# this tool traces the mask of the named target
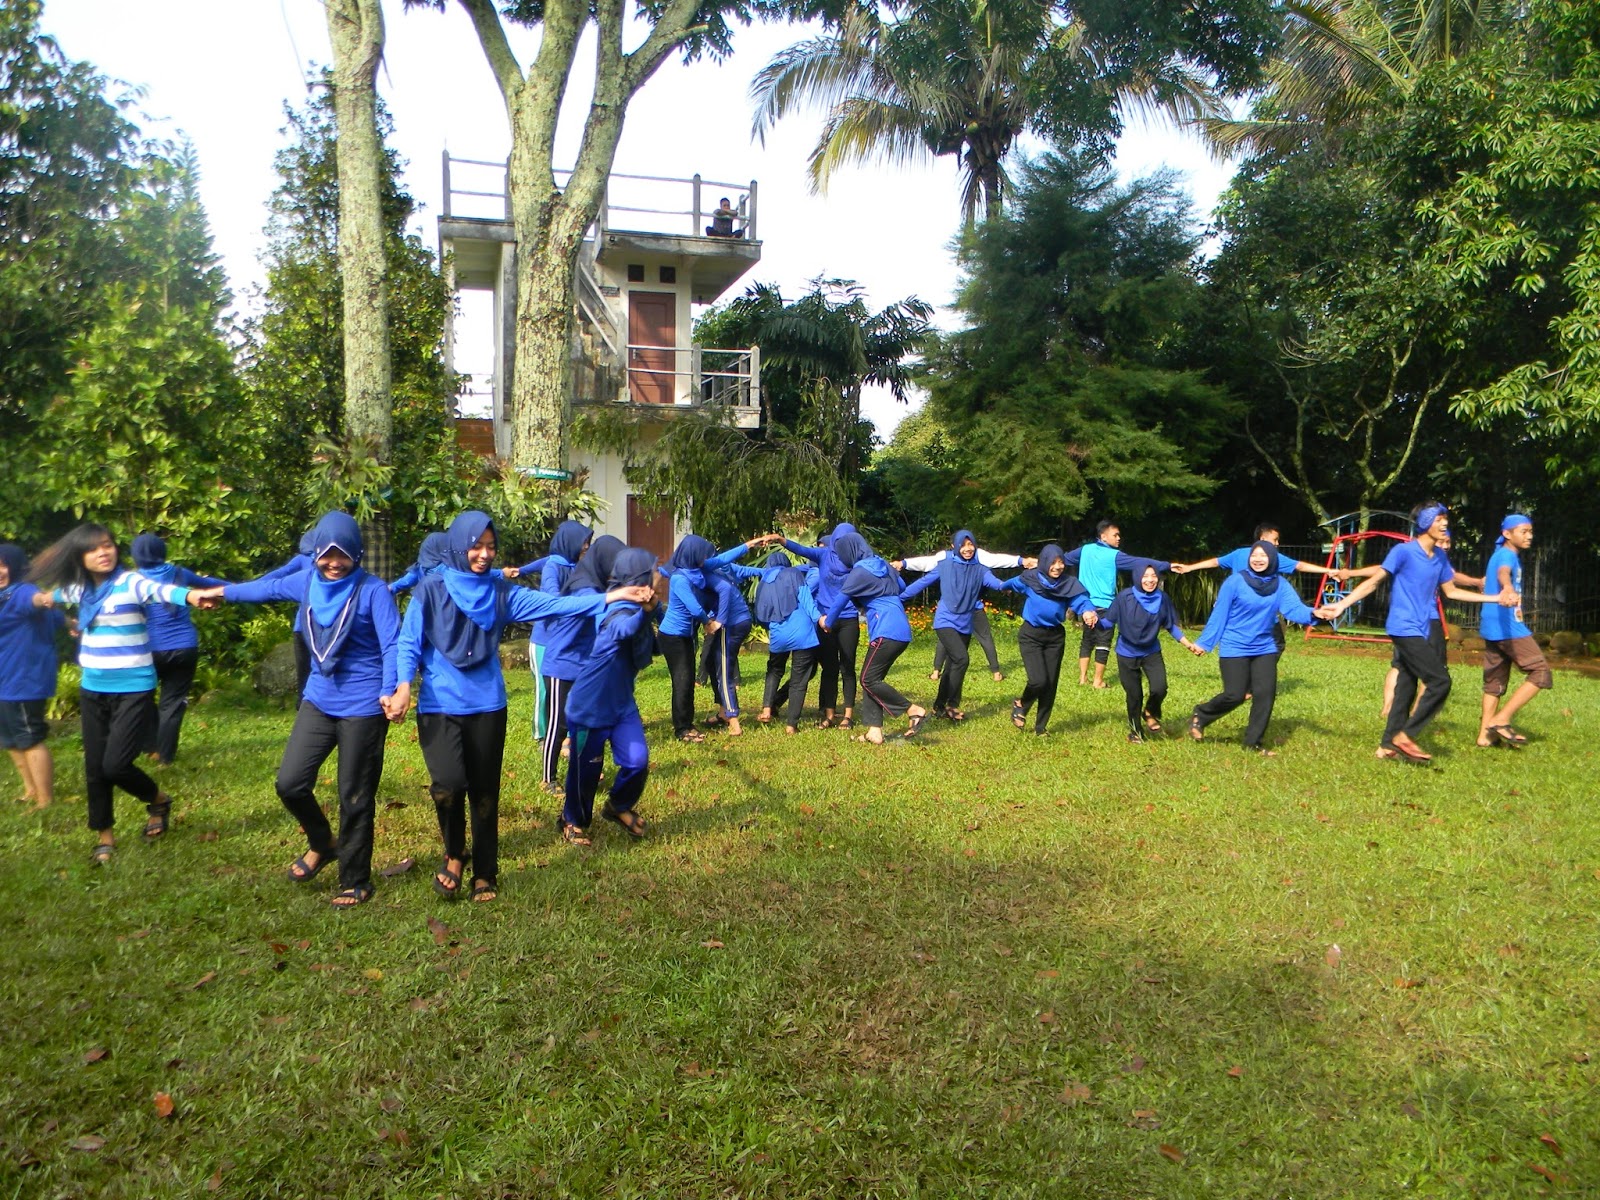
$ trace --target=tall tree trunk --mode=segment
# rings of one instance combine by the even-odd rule
[[[391,366],[384,230],[381,203],[383,151],[377,120],[376,73],[383,51],[385,34],[380,0],[324,0],[334,60],[332,73],[339,197],[338,253],[342,282],[345,403],[345,427],[352,449],[363,449],[387,464],[392,452]],[[385,511],[367,532],[366,567],[385,579],[392,575],[388,515]]]

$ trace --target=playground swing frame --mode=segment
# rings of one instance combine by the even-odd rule
[[[1335,535],[1323,564],[1330,570],[1353,569],[1353,551],[1356,546],[1376,538],[1402,543],[1414,540],[1410,535],[1390,530],[1346,529],[1346,525],[1359,517],[1353,512],[1323,523],[1324,527],[1331,527]],[[1321,632],[1312,626],[1306,626],[1305,639],[1342,640],[1374,644],[1392,644],[1392,640],[1387,634],[1362,634],[1337,632],[1341,623],[1354,626],[1355,618],[1350,610],[1332,623],[1335,632]],[[1341,600],[1352,588],[1326,574],[1321,577],[1313,608]],[[1448,628],[1442,598],[1436,595],[1435,599],[1439,619],[1448,637]],[[1391,516],[1409,524],[1409,517],[1403,514],[1373,511],[1368,514],[1369,519],[1374,516]],[[1339,560],[1348,557],[1352,561],[1347,565]]]

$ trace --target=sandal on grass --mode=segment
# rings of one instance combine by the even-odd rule
[[[632,810],[616,810],[608,800],[602,807],[601,812],[602,818],[619,826],[635,841],[645,838],[647,827],[645,821]]]
[[[1143,718],[1146,730],[1151,733],[1159,734],[1163,733],[1163,728],[1159,720],[1147,711],[1143,714]]]
[[[454,901],[459,895],[461,880],[461,872],[457,870],[451,870],[448,865],[450,860],[446,858],[433,876],[432,883],[433,889],[444,899]]]
[[[153,841],[165,835],[168,829],[172,801],[169,797],[148,806],[148,818],[142,835],[146,841]]]
[[[476,903],[485,903],[494,901],[497,897],[497,888],[494,882],[480,878],[472,880],[471,891],[471,900]]]
[[[1521,734],[1508,725],[1490,727],[1487,732],[1495,741],[1504,746],[1515,749],[1524,745],[1528,740],[1526,736]]]
[[[91,852],[91,865],[102,866],[108,864],[112,859],[114,848],[112,843],[97,843]]]
[[[333,907],[341,909],[353,908],[370,900],[375,892],[371,886],[353,886],[341,890],[330,899],[330,903]]]
[[[849,730],[854,728],[854,723],[853,718],[849,716],[845,716],[838,721],[838,727],[842,730]]]
[[[943,710],[943,715],[947,720],[958,723],[964,721],[966,717],[965,711],[950,705]]]
[[[1203,727],[1200,716],[1196,714],[1191,717],[1188,728],[1188,735],[1194,742],[1200,742],[1204,740]]]
[[[862,734],[858,735],[854,735],[851,740],[856,743],[878,746],[883,745],[883,740],[880,736],[876,741],[867,734]]]
[[[903,736],[907,739],[912,739],[918,734],[923,724],[927,719],[929,715],[926,711],[909,718],[908,727]]]
[[[1011,721],[1015,727],[1021,730],[1026,728],[1026,711],[1021,700],[1013,700],[1011,715]]]
[[[578,826],[563,821],[561,828],[561,834],[563,838],[569,845],[577,847],[589,847],[592,842],[585,830]]]
[[[818,727],[822,729],[834,728],[837,722],[834,717],[830,715],[822,718],[819,722]]]
[[[326,852],[321,854],[315,865],[308,863],[304,854],[297,858],[286,872],[288,878],[293,882],[302,883],[311,882],[329,863],[337,860],[337,855],[332,852]]]
[[[681,742],[692,744],[699,744],[705,741],[704,735],[693,729],[689,729],[679,734],[677,739]]]

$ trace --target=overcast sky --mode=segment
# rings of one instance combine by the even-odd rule
[[[959,219],[959,186],[953,160],[908,167],[866,167],[841,173],[824,198],[809,193],[803,169],[821,120],[806,114],[789,119],[761,143],[752,141],[749,81],[774,52],[806,35],[800,27],[759,26],[736,33],[734,56],[722,64],[668,62],[631,105],[615,168],[619,173],[757,181],[763,261],[743,282],[768,281],[792,296],[817,276],[858,280],[875,308],[912,295],[946,306],[957,283],[949,246]],[[143,91],[138,107],[145,132],[191,139],[202,170],[201,189],[216,243],[242,311],[261,284],[267,199],[276,183],[271,160],[283,143],[283,104],[304,102],[306,71],[331,59],[322,6],[307,0],[46,0],[43,26],[68,53]],[[419,231],[435,247],[442,186],[441,155],[502,161],[510,145],[503,104],[463,11],[403,11],[398,0],[386,0],[388,43],[379,85],[396,123],[392,144],[406,161],[405,185],[423,203]],[[1209,213],[1229,174],[1189,137],[1166,130],[1131,130],[1124,138],[1118,169],[1131,176],[1168,166],[1182,173],[1202,215]],[[469,305],[456,359],[459,370],[487,371],[486,331]],[[869,413],[886,437],[905,410],[886,396],[873,400]],[[581,111],[568,114],[561,141],[567,160],[575,151]],[[529,31],[515,30],[512,43],[525,63],[537,42]],[[570,95],[587,100],[588,80],[576,78]]]

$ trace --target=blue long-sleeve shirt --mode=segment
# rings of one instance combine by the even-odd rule
[[[1069,603],[1042,596],[1027,585],[1020,575],[1005,581],[1001,589],[1021,594],[1025,598],[1021,616],[1024,623],[1042,628],[1059,627],[1064,626]],[[1081,616],[1096,608],[1087,593],[1079,593],[1070,602],[1071,610]]]
[[[1160,572],[1170,569],[1170,563],[1159,560],[1143,560],[1126,554],[1098,540],[1066,553],[1063,557],[1069,568],[1076,568],[1079,580],[1089,593],[1097,609],[1104,609],[1111,603],[1117,591],[1117,570],[1130,570],[1145,561],[1153,561]]]
[[[64,625],[64,615],[56,609],[37,607],[32,602],[39,589],[31,583],[17,583],[0,603],[0,702],[16,702],[48,699],[56,693],[58,669],[54,635]]]
[[[912,633],[900,595],[876,596],[865,601],[868,638],[869,642],[881,637],[906,642],[912,641]],[[861,568],[857,567],[841,581],[841,586],[833,606],[825,615],[829,629],[842,617],[844,608],[854,605],[860,608],[861,600],[850,594],[851,580]]]
[[[692,637],[697,625],[714,618],[714,613],[703,605],[687,577],[681,573],[675,573],[669,577],[669,596],[665,614],[661,620],[659,630],[661,634],[668,636]]]
[[[591,653],[568,696],[566,713],[569,727],[575,729],[594,729],[614,727],[625,716],[639,713],[634,689],[637,673],[650,656],[654,635],[643,609],[630,602],[618,602],[617,615],[607,614],[611,619],[597,618]]]
[[[422,679],[416,707],[419,713],[446,713],[456,717],[500,710],[508,704],[503,675],[497,653],[471,668],[459,668],[425,638],[425,604],[415,602],[408,609],[399,635],[398,676],[408,682],[421,666]],[[506,604],[503,621],[494,631],[496,638],[504,624],[530,622],[553,615],[594,617],[605,610],[604,594],[591,592],[562,597],[502,583]]]
[[[1153,635],[1146,641],[1133,641],[1127,633],[1129,619],[1146,614],[1134,588],[1127,588],[1118,593],[1109,607],[1100,617],[1101,622],[1119,630],[1116,648],[1117,655],[1133,658],[1144,657],[1159,652],[1159,633],[1165,629],[1174,640],[1182,642],[1184,636],[1174,605],[1169,595],[1162,591],[1157,615],[1158,621]]]
[[[950,628],[959,633],[971,635],[975,608],[970,608],[958,612],[948,606],[942,597],[936,606],[932,625],[933,629]],[[939,581],[938,569],[925,574],[904,589],[900,598],[902,604]],[[982,573],[981,587],[995,591],[1005,590],[1005,583],[986,568],[979,567]]]
[[[162,603],[155,603],[145,606],[147,632],[152,652],[198,648],[198,635],[187,605],[181,607]],[[174,566],[170,578],[157,580],[186,588],[221,586],[226,581],[200,574],[181,566]]]
[[[715,574],[709,577],[717,596],[715,619],[731,629],[748,628],[752,623],[752,614],[741,588],[741,581],[753,578],[759,578],[762,573],[760,569],[747,567],[730,562],[723,565]]]
[[[826,572],[820,571],[820,566],[824,560],[825,548],[808,546],[786,539],[785,547],[792,552],[819,566],[819,577],[817,595],[818,606],[825,612],[831,611],[840,594],[839,587],[840,580],[830,580]],[[844,604],[838,611],[838,619],[848,620],[858,618],[859,610],[847,596]]]
[[[1278,652],[1271,632],[1279,614],[1294,622],[1309,625],[1316,622],[1314,614],[1299,598],[1294,589],[1280,578],[1275,592],[1265,596],[1258,594],[1237,573],[1229,576],[1221,586],[1209,620],[1195,643],[1203,650],[1217,649],[1219,657],[1247,657]]]
[[[801,587],[798,592],[796,606],[788,618],[769,627],[769,652],[774,654],[814,648],[820,644],[817,623],[820,618],[820,611],[809,590]]]
[[[374,716],[383,713],[378,697],[392,695],[397,685],[397,649],[401,622],[392,595],[382,581],[371,575],[360,587],[352,614],[350,632],[331,673],[325,674],[314,664],[306,683],[304,699],[326,715],[336,719]],[[303,603],[310,583],[309,572],[305,571],[247,583],[224,585],[223,596],[226,601],[250,603],[285,602]],[[303,629],[296,635],[305,638]]]

